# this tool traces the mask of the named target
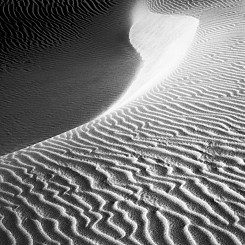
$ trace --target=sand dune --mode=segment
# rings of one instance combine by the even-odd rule
[[[0,244],[166,244],[170,245],[197,244],[245,244],[245,198],[244,179],[245,175],[244,86],[245,79],[244,58],[245,42],[244,1],[233,0],[229,1],[189,1],[168,1],[149,1],[148,6],[156,15],[165,14],[164,20],[186,20],[185,29],[190,24],[195,23],[191,40],[181,61],[168,75],[150,86],[137,98],[131,96],[127,103],[119,104],[111,111],[79,127],[29,147],[4,156],[0,158],[0,204]],[[162,25],[152,25],[152,32]],[[142,29],[143,38],[148,27]],[[159,42],[156,37],[150,42]]]

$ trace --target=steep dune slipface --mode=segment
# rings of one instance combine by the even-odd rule
[[[87,1],[49,0],[45,1],[33,0],[23,0],[19,1],[11,0],[9,1],[1,1],[0,6],[3,13],[0,17],[1,34],[0,53],[0,155],[6,154],[49,138],[85,123],[96,117],[109,107],[123,92],[132,78],[140,59],[128,39],[128,33],[130,28],[129,13],[132,0],[120,1]]]
[[[244,29],[244,1],[227,0],[208,1],[168,1],[160,1],[148,2],[154,9],[165,14],[184,13],[199,19],[198,29],[192,44],[183,60],[170,75],[144,95],[117,109],[82,126],[17,152],[1,157],[0,232],[4,244],[96,244],[169,244],[173,245],[194,244],[217,244],[222,245],[245,244],[244,214],[245,210],[244,180],[245,174],[245,141],[244,90],[245,86],[244,59],[245,42]]]

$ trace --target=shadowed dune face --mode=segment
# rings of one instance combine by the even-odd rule
[[[52,47],[66,41],[74,39],[74,36],[79,37],[93,19],[94,16],[106,14],[117,2],[117,0],[94,1],[90,0],[83,1],[77,0],[72,1],[68,0],[60,0],[56,1],[48,0],[29,0],[31,1],[23,0],[18,1],[12,0],[8,0],[6,1],[1,1],[0,6],[2,13],[0,18],[1,22],[1,47],[2,55],[7,54],[6,59],[9,59],[10,53],[14,51],[31,50],[33,51],[46,49],[48,47]]]
[[[171,74],[146,93],[125,106],[62,134],[16,152],[0,157],[0,244],[7,245],[40,244],[101,245],[245,245],[245,187],[244,183],[245,171],[245,71],[244,1],[222,0],[216,2],[220,7],[214,7],[201,0],[198,6],[196,1],[184,1],[186,12],[181,10],[183,6],[182,1],[168,1],[168,7],[199,18],[199,25],[195,36],[184,58]],[[165,7],[157,0],[159,13]],[[159,26],[154,24],[152,31]],[[142,35],[147,33],[142,28]]]
[[[112,1],[32,1],[1,1],[1,7],[4,11],[0,18],[2,29],[1,41],[0,102],[0,155],[11,152],[61,133],[87,122],[97,116],[118,98],[132,78],[138,63],[139,58],[128,39],[128,33],[130,28],[129,13],[131,1],[126,1],[119,3]]]

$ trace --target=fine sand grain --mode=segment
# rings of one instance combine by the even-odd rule
[[[85,244],[190,245],[241,245],[245,244],[245,119],[245,102],[244,98],[245,86],[245,38],[244,1],[240,0],[186,1],[181,0],[147,1],[147,6],[153,12],[147,14],[148,22],[137,30],[137,25],[146,20],[140,16],[145,10],[132,17],[132,25],[131,34],[137,34],[132,42],[144,59],[126,92],[121,96],[120,103],[116,102],[108,112],[81,126],[26,148],[4,156],[0,157],[0,244]],[[169,40],[170,48],[172,42],[179,51],[172,58],[171,70],[165,68],[171,55],[161,45],[162,40]],[[183,35],[173,35],[175,26],[178,30],[181,20],[183,20]],[[140,74],[147,64],[150,83]],[[155,28],[163,28],[167,32],[166,37],[162,36]],[[162,23],[173,24],[173,31],[169,31]],[[131,91],[131,86],[137,86],[136,92],[141,90],[137,96]],[[157,56],[162,60],[149,61]],[[178,45],[183,45],[184,51],[179,49]]]

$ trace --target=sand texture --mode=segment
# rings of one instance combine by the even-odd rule
[[[127,89],[111,107],[93,120],[69,131],[21,150],[0,157],[0,244],[5,245],[45,244],[162,245],[245,245],[245,79],[245,2],[241,0],[186,1],[181,0],[147,1],[147,9],[136,6],[132,11],[131,28],[128,35],[132,45],[142,58],[141,62]]]

